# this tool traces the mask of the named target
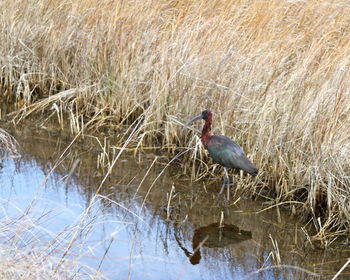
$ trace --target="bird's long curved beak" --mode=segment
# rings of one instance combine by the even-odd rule
[[[192,123],[198,120],[202,119],[202,114],[199,115],[191,119],[186,125],[187,126],[191,125]]]
[[[202,119],[202,114],[199,115],[193,118],[186,124],[184,128],[186,128],[194,122],[198,120]]]

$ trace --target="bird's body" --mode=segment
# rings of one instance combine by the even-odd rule
[[[212,116],[212,112],[208,110],[205,110],[198,116],[192,119],[188,124],[188,125],[197,120],[202,119],[206,121],[202,130],[201,140],[204,146],[208,151],[214,162],[219,164],[224,167],[226,176],[223,187],[220,192],[220,194],[223,190],[224,186],[228,181],[226,168],[240,169],[254,176],[258,175],[258,170],[254,164],[248,159],[243,150],[237,143],[233,141],[229,138],[225,136],[219,135],[212,135],[211,132]]]
[[[209,137],[208,136],[205,146],[213,160],[215,162],[226,168],[240,169],[254,176],[258,174],[258,169],[251,162],[247,157],[240,146],[229,138],[225,136],[219,135],[213,135]]]

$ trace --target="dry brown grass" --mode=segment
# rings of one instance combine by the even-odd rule
[[[16,157],[19,156],[18,148],[18,144],[15,138],[10,134],[6,131],[0,128],[0,158],[1,160],[2,156],[11,155],[12,157]]]
[[[38,211],[36,203],[41,199],[37,197],[27,209],[23,210],[18,206],[19,200],[10,202],[5,199],[1,199],[0,235],[1,239],[0,246],[1,250],[0,257],[0,275],[1,279],[89,279],[108,279],[99,271],[91,267],[84,262],[84,257],[92,255],[91,249],[97,244],[105,242],[105,240],[101,240],[92,246],[89,240],[91,234],[97,226],[101,227],[101,221],[98,220],[100,214],[86,219],[86,212],[81,213],[81,216],[77,216],[77,221],[74,221],[64,229],[57,232],[52,231],[46,227],[53,219],[57,219],[57,216],[54,217],[50,211]],[[61,206],[57,204],[57,211],[68,212],[63,205]],[[7,206],[13,207],[11,215],[7,212]],[[88,210],[94,205],[89,205]],[[95,201],[102,199],[96,198]],[[52,200],[51,204],[56,203]],[[79,238],[75,237],[79,234]]]
[[[350,120],[350,6],[347,0],[309,1],[305,0],[237,1],[157,1],[39,0],[5,0],[0,2],[0,62],[1,94],[4,100],[15,101],[20,109],[16,120],[43,109],[63,123],[62,119],[67,116],[73,127],[90,120],[90,128],[97,129],[108,126],[118,131],[124,125],[134,125],[142,117],[142,126],[132,140],[135,146],[161,146],[173,153],[182,147],[200,147],[197,136],[182,131],[179,124],[206,108],[215,112],[215,131],[231,137],[241,144],[261,170],[260,183],[253,185],[252,191],[272,190],[276,202],[303,200],[305,212],[312,215],[323,240],[325,232],[339,232],[348,227],[350,219],[349,195],[350,181],[349,142]],[[194,149],[192,155],[199,159],[203,154],[201,149]],[[120,134],[119,145],[128,137]],[[196,168],[197,176],[204,174]]]

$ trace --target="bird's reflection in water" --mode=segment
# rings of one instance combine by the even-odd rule
[[[213,223],[205,227],[201,227],[195,230],[192,240],[193,253],[189,252],[186,248],[182,246],[181,241],[175,233],[175,238],[179,246],[184,252],[189,259],[191,264],[195,265],[199,263],[201,259],[201,255],[200,250],[201,247],[216,248],[222,248],[231,245],[239,243],[243,241],[248,240],[252,238],[252,233],[249,231],[245,231],[234,225],[221,224],[217,223]]]

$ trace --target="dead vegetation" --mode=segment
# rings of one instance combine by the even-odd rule
[[[87,212],[91,210],[102,198],[95,198],[94,202],[87,207],[76,220],[66,227],[56,232],[50,229],[50,223],[53,223],[57,218],[57,214],[50,211],[38,211],[38,204],[45,202],[37,198],[33,200],[26,209],[22,209],[18,204],[22,199],[11,201],[1,198],[1,204],[0,233],[1,239],[0,246],[1,250],[0,257],[0,275],[1,279],[108,279],[97,269],[89,266],[83,258],[92,255],[95,248],[107,240],[102,240],[91,242],[90,237],[95,228],[101,226],[101,219],[102,214],[97,211],[91,211],[95,214],[87,218]],[[64,205],[56,204],[57,212],[72,214]],[[15,209],[11,211],[11,214],[7,212],[7,207]],[[55,202],[51,201],[46,203],[55,204]]]
[[[90,129],[98,131],[106,127],[117,131],[116,144],[121,146],[128,139],[135,148],[162,147],[165,152],[174,154],[187,149],[192,149],[186,156],[195,160],[183,160],[184,170],[199,179],[215,169],[205,166],[203,150],[196,134],[181,130],[181,123],[204,109],[211,109],[215,114],[214,126],[217,132],[231,137],[241,144],[261,170],[259,180],[252,183],[240,180],[238,186],[251,192],[273,197],[275,203],[303,201],[302,211],[312,217],[320,240],[346,233],[350,219],[349,197],[350,185],[349,153],[350,149],[350,82],[349,78],[350,44],[350,5],[345,1],[306,1],[301,0],[281,1],[191,1],[110,1],[93,0],[71,1],[44,0],[36,1],[5,0],[0,3],[0,62],[1,96],[3,101],[16,103],[18,111],[12,116],[16,122],[36,112],[43,124],[49,118],[56,118],[63,128],[66,119],[73,133],[78,133],[87,122]],[[128,138],[132,130],[132,140]]]
[[[19,156],[18,148],[18,144],[15,138],[7,132],[4,130],[0,128],[0,156],[3,155],[9,154],[12,156]]]

